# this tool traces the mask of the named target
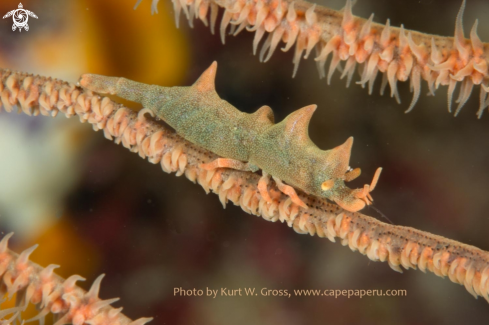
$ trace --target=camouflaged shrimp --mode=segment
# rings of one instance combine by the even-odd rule
[[[345,143],[333,149],[324,151],[318,148],[309,138],[308,127],[310,119],[317,105],[309,105],[292,113],[279,123],[274,124],[274,115],[270,107],[264,106],[252,114],[241,112],[217,95],[214,84],[217,66],[215,61],[191,87],[162,87],[154,85],[148,85],[122,78],[86,74],[81,77],[80,85],[96,92],[113,94],[143,104],[145,108],[140,113],[140,119],[147,112],[162,119],[172,127],[184,138],[225,158],[219,158],[210,163],[201,165],[204,169],[228,168],[246,171],[256,171],[261,169],[263,174],[258,184],[259,192],[267,202],[273,202],[267,190],[271,175],[281,191],[289,196],[294,204],[307,208],[306,204],[300,199],[292,186],[310,194],[330,199],[346,210],[357,211],[372,203],[370,192],[374,190],[382,168],[378,168],[370,185],[366,184],[363,188],[353,190],[345,186],[345,181],[350,181],[360,176],[360,168],[350,169],[349,164],[353,137],[349,138]]]

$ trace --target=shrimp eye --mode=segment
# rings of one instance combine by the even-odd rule
[[[326,181],[321,184],[321,189],[324,191],[331,190],[329,189],[333,188],[334,184],[334,180],[332,179]]]

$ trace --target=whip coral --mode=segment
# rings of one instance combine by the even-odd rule
[[[50,313],[54,314],[55,325],[71,324],[76,325],[88,324],[93,325],[113,324],[118,325],[143,325],[151,320],[151,318],[143,318],[133,321],[121,313],[122,308],[114,308],[109,305],[119,300],[118,298],[102,300],[98,297],[101,283],[104,275],[100,275],[94,282],[88,292],[77,286],[76,282],[86,280],[78,275],[73,275],[65,280],[54,273],[53,271],[60,266],[52,264],[44,268],[30,261],[29,257],[37,247],[37,245],[27,249],[19,255],[8,249],[8,242],[13,233],[4,236],[0,242],[0,293],[2,297],[7,294],[10,300],[16,294],[16,307],[0,311],[1,324],[8,324],[17,319],[26,308],[29,303],[35,304],[40,311],[38,315],[25,322],[39,320],[40,324],[44,324],[45,317]],[[5,317],[12,314],[10,318]]]
[[[485,109],[489,104],[489,77],[488,64],[489,44],[481,41],[477,33],[478,21],[476,20],[470,32],[470,39],[465,39],[462,22],[465,5],[464,0],[456,19],[454,37],[432,35],[392,26],[388,19],[385,25],[373,22],[373,14],[367,19],[354,16],[352,12],[353,0],[347,0],[343,10],[337,11],[304,1],[280,0],[173,0],[177,28],[182,10],[192,27],[194,19],[199,19],[206,25],[210,24],[211,32],[214,33],[219,7],[224,9],[219,31],[223,44],[229,29],[231,34],[235,35],[245,29],[255,32],[253,44],[253,54],[259,53],[259,60],[265,62],[270,59],[280,42],[286,43],[282,51],[288,51],[295,45],[293,60],[293,77],[296,74],[301,58],[308,58],[314,51],[320,78],[326,78],[329,85],[332,76],[337,69],[341,69],[340,62],[346,61],[340,78],[347,77],[347,87],[351,82],[355,68],[360,68],[361,78],[358,83],[364,87],[368,85],[369,93],[372,93],[374,83],[379,73],[382,73],[381,95],[386,86],[390,85],[390,95],[400,102],[397,83],[409,80],[413,98],[406,112],[412,111],[421,94],[421,80],[426,81],[431,96],[440,85],[448,85],[448,111],[452,112],[453,97],[456,87],[460,82],[460,87],[455,115],[457,115],[469,98],[475,86],[480,85],[480,105],[476,116],[481,117]],[[158,0],[152,0],[152,12],[157,12]],[[325,72],[325,64],[330,55],[331,59],[328,73]],[[260,50],[259,45],[266,33],[269,33]]]
[[[374,261],[387,262],[392,269],[401,272],[401,267],[419,269],[424,272],[429,271],[441,277],[448,277],[452,282],[462,284],[474,297],[482,296],[489,301],[489,253],[478,248],[412,228],[387,224],[363,214],[344,210],[336,205],[298,191],[298,195],[309,206],[308,210],[292,204],[291,198],[280,192],[274,181],[267,185],[273,203],[269,203],[259,194],[258,185],[260,175],[255,173],[225,169],[205,170],[199,165],[215,160],[218,156],[185,140],[168,128],[148,118],[139,118],[136,112],[74,85],[63,81],[0,69],[0,97],[2,108],[9,112],[15,110],[30,115],[54,116],[61,112],[67,116],[78,116],[81,122],[88,122],[97,130],[103,130],[104,135],[155,164],[160,164],[163,171],[179,176],[184,175],[193,182],[198,182],[207,192],[212,191],[217,194],[224,207],[230,201],[239,206],[248,213],[260,216],[269,221],[281,221],[299,233],[319,236],[334,242],[338,239],[345,246],[349,246],[352,251],[357,251]]]

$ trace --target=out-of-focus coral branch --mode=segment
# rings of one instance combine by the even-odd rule
[[[132,325],[143,325],[152,318],[143,318],[133,321],[121,313],[122,308],[114,308],[109,305],[118,300],[118,298],[105,300],[101,300],[98,296],[100,285],[104,275],[100,275],[92,284],[91,289],[87,292],[76,285],[77,280],[83,282],[84,278],[78,275],[73,275],[65,280],[53,272],[60,266],[52,264],[44,268],[29,260],[29,256],[38,247],[36,245],[18,254],[8,249],[8,241],[13,233],[4,236],[0,243],[0,297],[7,295],[11,299],[16,294],[16,307],[0,311],[1,324],[8,324],[20,315],[30,303],[35,304],[40,311],[38,315],[26,321],[40,320],[40,324],[44,324],[45,317],[50,313],[54,314],[55,324],[59,325],[66,324],[73,324],[80,325],[84,324],[99,325],[105,324]]]
[[[363,214],[346,211],[336,205],[298,191],[300,198],[310,207],[306,210],[292,204],[291,199],[280,192],[275,183],[270,182],[268,190],[274,202],[268,203],[261,196],[257,187],[260,176],[255,173],[224,169],[208,171],[200,168],[200,164],[212,161],[218,156],[185,140],[163,125],[110,100],[69,83],[54,79],[0,69],[0,100],[7,113],[16,110],[31,115],[55,116],[60,112],[69,117],[77,115],[81,121],[90,123],[96,131],[102,129],[106,137],[124,146],[154,164],[159,163],[165,172],[174,172],[179,176],[184,175],[193,182],[198,182],[207,192],[211,190],[218,195],[223,206],[230,200],[248,213],[260,216],[269,221],[284,221],[297,232],[325,237],[334,242],[338,236],[343,245],[368,256],[372,261],[386,261],[396,271],[402,272],[401,267],[419,269],[424,272],[429,271],[441,277],[448,276],[452,282],[463,284],[473,296],[483,296],[489,302],[489,253],[478,248],[412,228],[387,224]]]

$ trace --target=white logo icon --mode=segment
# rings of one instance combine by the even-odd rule
[[[20,33],[23,27],[27,32],[29,29],[29,27],[27,23],[28,21],[28,16],[30,16],[37,19],[38,17],[32,12],[28,10],[23,9],[23,5],[19,2],[18,8],[9,12],[5,15],[4,14],[3,19],[13,16],[13,21],[12,30],[14,31],[18,28]]]

